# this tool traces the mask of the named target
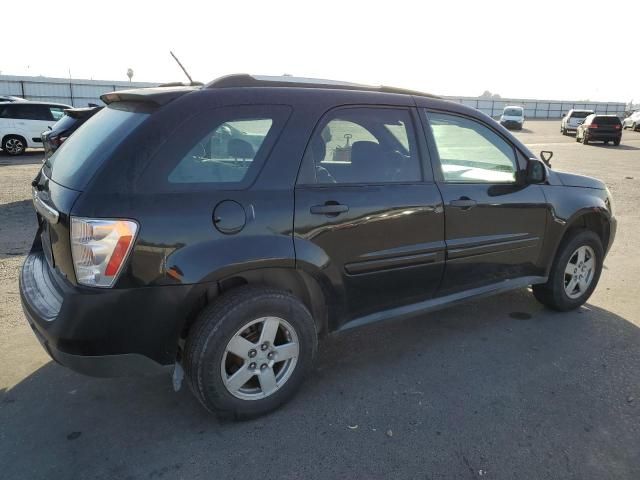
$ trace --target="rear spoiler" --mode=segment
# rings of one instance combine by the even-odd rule
[[[156,87],[126,90],[111,92],[104,94],[99,98],[107,105],[111,103],[128,101],[149,103],[161,106],[166,104],[183,95],[202,88],[198,86],[177,86],[175,87]]]
[[[76,108],[68,109],[64,110],[65,114],[73,118],[80,119],[89,117],[93,115],[104,107],[97,106],[95,107]]]

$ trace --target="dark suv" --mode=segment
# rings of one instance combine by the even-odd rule
[[[616,230],[610,195],[602,181],[551,170],[499,124],[477,110],[418,92],[305,79],[233,75],[197,88],[156,88],[108,93],[102,97],[106,105],[50,157],[33,183],[33,199],[40,227],[21,273],[20,290],[25,314],[41,344],[57,362],[83,373],[106,376],[150,373],[174,367],[174,385],[179,386],[184,371],[190,388],[207,409],[243,416],[265,413],[290,398],[312,365],[319,336],[385,320],[420,314],[465,300],[531,286],[538,301],[561,312],[581,306],[593,292]]]
[[[576,135],[576,142],[582,142],[585,146],[591,141],[603,141],[606,145],[611,141],[616,147],[620,144],[622,133],[622,123],[619,117],[615,115],[601,115],[594,114],[587,116],[584,122],[577,128]]]

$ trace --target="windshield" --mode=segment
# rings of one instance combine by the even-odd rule
[[[105,160],[125,138],[149,116],[150,111],[147,105],[139,103],[118,102],[108,106],[95,115],[74,132],[64,144],[49,158],[45,162],[43,169],[45,174],[55,182],[62,185],[75,190],[83,190],[85,186]]]
[[[522,109],[518,108],[506,108],[504,111],[503,115],[508,116],[515,116],[519,117],[523,115],[523,113]]]

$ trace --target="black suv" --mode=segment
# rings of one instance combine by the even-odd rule
[[[99,106],[91,106],[89,107],[73,108],[64,110],[65,115],[59,120],[48,130],[42,133],[41,137],[44,149],[45,159],[52,155],[66,139],[90,118],[103,108]]]
[[[615,115],[603,115],[591,114],[585,118],[585,122],[578,126],[576,133],[576,142],[582,142],[585,146],[591,141],[602,141],[607,144],[611,141],[616,147],[620,144],[623,129],[621,119]]]
[[[33,199],[40,227],[21,273],[20,290],[25,314],[41,344],[57,362],[83,373],[101,376],[143,374],[173,367],[174,383],[179,385],[184,372],[193,392],[208,410],[250,416],[273,409],[291,396],[310,369],[320,336],[385,320],[420,314],[468,299],[531,286],[537,299],[551,308],[566,311],[582,305],[593,292],[616,230],[610,195],[602,181],[551,170],[497,122],[474,109],[417,92],[304,79],[232,75],[198,88],[158,88],[113,92],[102,97],[107,105],[63,144],[46,162],[33,184]]]

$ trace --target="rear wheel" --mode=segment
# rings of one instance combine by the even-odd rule
[[[193,393],[209,411],[230,414],[238,418],[257,416],[273,410],[292,397],[311,367],[317,347],[317,335],[314,321],[306,307],[295,297],[287,292],[261,287],[242,287],[226,294],[213,304],[203,310],[190,332],[185,346],[184,363],[187,379]]]
[[[620,139],[617,139],[613,141],[613,142],[615,146],[619,146],[621,141]]]
[[[8,135],[3,139],[2,144],[2,149],[8,154],[13,156],[17,156],[23,154],[26,149],[26,144],[25,140],[21,137],[14,135]]]
[[[588,145],[589,141],[586,132],[584,132],[581,140],[584,145]]]
[[[634,122],[632,125],[632,131],[636,131],[638,128],[636,123]]]
[[[590,230],[581,229],[575,231],[563,240],[559,248],[546,283],[532,287],[535,298],[547,307],[561,311],[566,311],[574,309],[584,304],[593,292],[599,280],[604,256],[604,250],[600,239],[596,233]]]

